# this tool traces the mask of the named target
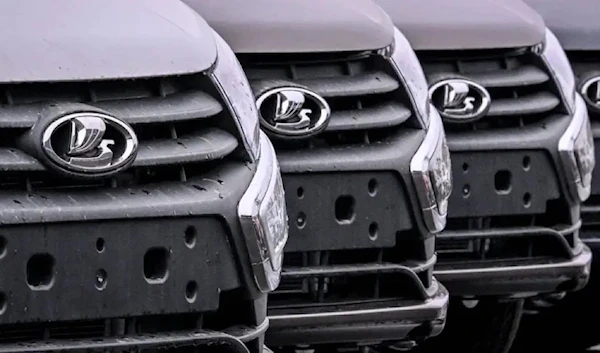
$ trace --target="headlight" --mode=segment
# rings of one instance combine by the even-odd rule
[[[588,198],[591,192],[591,184],[592,174],[595,164],[595,156],[593,135],[585,103],[581,97],[577,94],[576,99],[576,108],[571,122],[567,129],[559,141],[559,151],[567,177],[571,194],[573,198],[576,202],[583,202]]]
[[[411,161],[410,168],[413,179],[421,206],[426,227],[433,233],[437,233],[443,230],[446,224],[446,219],[448,207],[448,200],[451,194],[452,188],[452,175],[450,155],[446,140],[442,122],[440,117],[436,110],[432,110],[432,116],[431,123],[426,136],[422,144],[417,151]]]
[[[272,144],[264,133],[260,133],[261,156],[258,162],[257,171],[246,192],[243,196],[238,206],[238,213],[247,244],[256,282],[261,291],[266,292],[274,290],[279,284],[283,258],[283,252],[288,236],[288,222],[283,185],[278,164]]]
[[[246,76],[240,64],[232,50],[224,40],[215,32],[213,32],[215,37],[218,53],[217,61],[211,74],[211,78],[218,89],[228,107],[236,119],[236,123],[243,136],[244,142],[247,148],[255,159],[259,159],[260,148],[259,125],[258,114],[253,94]]]
[[[429,112],[428,85],[420,63],[417,57],[409,43],[402,33],[395,27],[394,42],[390,46],[379,51],[379,53],[388,59],[391,63],[396,73],[400,78],[407,89],[410,96],[425,127],[429,126]]]
[[[562,94],[571,112],[574,112],[575,108],[576,83],[573,71],[569,61],[563,49],[555,35],[548,29],[546,29],[545,41],[543,44],[542,57],[555,80],[558,84]]]

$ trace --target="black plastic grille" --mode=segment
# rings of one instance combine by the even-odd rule
[[[233,120],[207,77],[203,75],[114,81],[10,84],[0,85],[0,185],[0,189],[21,189],[30,191],[37,189],[67,187],[116,187],[134,184],[144,184],[170,180],[183,181],[216,163],[238,149],[239,141]],[[140,146],[138,154],[132,168],[114,178],[86,183],[81,181],[75,182],[57,178],[46,170],[40,162],[18,149],[16,140],[37,122],[39,110],[53,102],[82,103],[105,110],[131,124],[137,134]]]
[[[445,123],[448,132],[519,127],[538,122],[554,114],[564,112],[564,105],[556,85],[544,63],[539,56],[527,49],[501,50],[422,52],[417,52],[430,85],[443,79],[456,78],[466,78],[484,86],[491,96],[491,106],[486,116],[476,122],[462,123]]]
[[[239,57],[255,92],[271,86],[276,82],[288,82],[306,87],[324,97],[332,109],[331,121],[325,131],[307,143],[312,147],[351,144],[367,144],[379,141],[392,134],[401,126],[412,121],[413,113],[405,89],[388,63],[381,57],[370,52],[358,53],[313,54],[241,55]],[[277,147],[290,146],[280,143]]]

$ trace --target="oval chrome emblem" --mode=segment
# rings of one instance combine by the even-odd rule
[[[91,176],[100,175],[104,176],[128,166],[136,156],[138,145],[138,141],[134,131],[126,122],[109,115],[93,112],[84,112],[71,114],[60,117],[49,124],[42,133],[42,149],[49,160],[53,162],[57,167],[76,174],[83,174]]]
[[[580,89],[581,94],[584,99],[589,107],[597,112],[600,111],[600,76],[594,76],[584,81]]]
[[[429,94],[432,104],[436,107],[440,114],[446,121],[453,122],[469,122],[477,120],[484,116],[488,112],[491,102],[491,98],[487,90],[482,86],[472,81],[464,79],[447,79],[436,83],[430,87]]]
[[[313,136],[324,130],[328,124],[331,113],[328,103],[321,97],[310,90],[298,87],[281,87],[270,89],[259,96],[256,103],[261,117],[261,124],[265,129],[282,137],[295,138],[301,138]]]

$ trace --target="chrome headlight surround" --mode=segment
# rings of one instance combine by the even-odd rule
[[[563,99],[570,113],[574,113],[576,106],[576,80],[572,68],[564,50],[556,37],[549,29],[546,29],[545,41],[534,47],[532,51],[538,52],[544,61],[554,80],[557,84]]]
[[[213,83],[217,88],[223,100],[234,117],[235,122],[242,135],[243,141],[246,148],[250,153],[253,160],[258,160],[260,156],[260,131],[258,113],[255,103],[254,96],[247,78],[236,56],[229,46],[217,33],[213,31],[217,47],[217,60],[209,76]]]
[[[279,168],[274,149],[266,134],[260,131],[260,142],[261,154],[256,173],[247,190],[242,197],[238,206],[238,214],[247,245],[256,283],[260,291],[267,292],[274,290],[279,285],[282,266],[284,248],[288,237],[288,220],[283,185]]]
[[[405,87],[410,97],[412,105],[415,107],[417,116],[425,129],[430,125],[429,116],[430,109],[429,96],[429,88],[421,65],[417,57],[410,44],[403,34],[395,27],[394,36],[394,42],[389,46],[378,51],[378,54],[382,56],[388,60]]]
[[[576,96],[575,109],[572,120],[564,134],[560,138],[558,146],[559,153],[567,179],[569,189],[572,199],[576,202],[583,202],[591,195],[591,182],[593,170],[595,166],[595,152],[593,135],[586,105],[582,97],[577,94]]]
[[[431,122],[424,140],[412,159],[410,165],[411,174],[416,188],[424,219],[425,225],[431,233],[439,233],[445,228],[448,208],[448,201],[452,191],[452,174],[450,154],[446,139],[442,121],[440,115],[435,109],[431,109]]]

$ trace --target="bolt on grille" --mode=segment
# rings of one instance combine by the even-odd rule
[[[115,187],[133,184],[144,184],[169,180],[182,181],[226,157],[238,148],[239,139],[231,118],[223,119],[223,115],[229,115],[206,76],[202,75],[128,80],[119,80],[88,82],[29,83],[0,85],[0,185],[1,189],[22,189],[30,191],[36,189],[67,187]],[[18,149],[16,140],[37,122],[39,110],[53,102],[82,103],[105,110],[129,123],[137,134],[139,142],[139,151],[132,168],[112,179],[96,181],[90,183],[65,181],[53,177],[39,161]]]
[[[330,106],[332,112],[330,121],[324,133],[309,140],[309,145],[313,147],[350,144],[367,144],[381,140],[393,133],[401,126],[412,119],[413,113],[406,92],[387,61],[377,55],[367,53],[337,53],[315,54],[239,55],[240,60],[255,91],[281,83],[287,82],[303,86],[324,97]],[[277,147],[285,147],[280,142]]]
[[[491,97],[491,105],[487,114],[477,122],[461,123],[446,123],[446,128],[449,132],[520,127],[538,122],[555,114],[563,113],[565,108],[556,84],[542,60],[534,53],[526,49],[517,50],[497,50],[434,52],[427,51],[417,52],[430,85],[443,79],[460,78],[471,80],[487,89]]]

